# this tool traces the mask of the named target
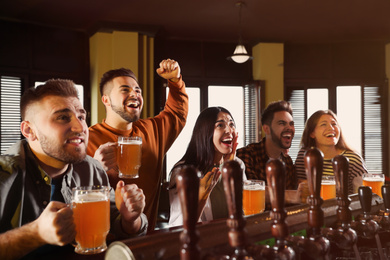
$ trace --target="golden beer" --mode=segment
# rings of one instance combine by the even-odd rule
[[[93,188],[89,191],[87,187],[83,187],[79,188],[75,188],[73,194],[72,205],[74,222],[76,227],[76,238],[75,238],[77,245],[74,252],[81,254],[93,254],[102,252],[107,249],[106,238],[110,228],[110,212],[109,189],[106,187],[102,187],[98,189]]]
[[[119,136],[118,139],[118,143],[117,162],[119,170],[119,178],[139,178],[138,171],[141,165],[141,157],[142,137],[129,137]]]
[[[382,174],[364,174],[363,177],[363,184],[364,186],[368,186],[372,188],[372,192],[382,197],[381,188],[384,184],[384,175]]]
[[[256,214],[264,212],[265,208],[265,182],[260,180],[246,180],[248,181],[244,181],[243,194],[243,207],[244,215],[249,215]]]
[[[334,176],[323,176],[321,184],[321,188],[320,195],[324,201],[325,200],[336,198],[336,185]]]

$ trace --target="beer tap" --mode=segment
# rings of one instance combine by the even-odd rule
[[[179,198],[183,216],[183,230],[180,236],[181,245],[180,256],[180,260],[195,260],[200,259],[200,252],[197,244],[199,239],[199,235],[196,229],[197,218],[199,185],[199,180],[198,171],[192,166],[184,166],[177,169],[179,171],[176,177],[176,182],[178,193]]]
[[[229,212],[229,216],[227,220],[229,244],[234,251],[232,255],[228,259],[240,260],[249,259],[255,259],[248,253],[247,248],[248,244],[247,239],[247,234],[245,228],[246,222],[243,216],[242,206],[243,202],[243,183],[242,179],[244,168],[236,161],[232,160],[224,163],[222,167],[222,175],[224,187],[225,194]]]
[[[262,259],[260,252],[269,247],[266,245],[253,245],[249,244],[245,227],[246,221],[243,215],[243,180],[242,178],[244,169],[240,163],[234,160],[231,160],[224,163],[222,167],[222,177],[229,214],[229,216],[226,222],[229,230],[228,233],[228,238],[229,244],[232,250],[232,253],[227,255],[221,255],[207,254],[202,260],[220,260],[224,259],[243,260],[251,260],[255,259],[258,260]]]
[[[336,188],[337,200],[338,208],[336,213],[337,217],[336,227],[332,229],[322,229],[322,233],[330,240],[331,244],[331,255],[336,253],[332,251],[338,252],[341,250],[349,250],[353,249],[356,259],[361,260],[359,252],[357,248],[357,235],[356,231],[351,228],[352,214],[350,207],[351,200],[348,196],[348,159],[342,155],[338,155],[332,159],[333,168],[336,180]]]
[[[321,207],[323,201],[320,195],[323,166],[323,155],[321,151],[316,148],[308,150],[305,154],[304,159],[309,191],[309,196],[307,200],[310,207],[308,211],[308,224],[307,237],[292,236],[287,239],[297,245],[304,252],[301,252],[302,259],[329,259],[330,241],[320,233],[324,223],[324,213]]]
[[[384,210],[382,219],[380,221],[381,232],[390,232],[390,185],[388,184],[384,184],[381,189],[382,193],[382,197],[384,202],[384,205],[385,209]]]
[[[285,166],[283,162],[278,159],[270,159],[266,165],[266,172],[269,189],[270,200],[272,209],[270,213],[270,216],[272,220],[271,231],[272,236],[275,238],[275,243],[273,247],[264,249],[260,252],[262,258],[269,259],[283,259],[288,260],[296,258],[296,253],[289,245],[287,238],[289,234],[288,226],[285,220],[287,215],[284,205],[285,200],[284,196],[285,190]]]
[[[352,222],[351,226],[355,229],[359,237],[360,243],[358,244],[364,244],[368,243],[373,240],[375,240],[378,250],[380,259],[385,260],[386,258],[383,252],[381,243],[378,232],[379,232],[380,228],[379,224],[373,220],[370,214],[371,209],[372,193],[371,187],[367,186],[361,186],[358,190],[359,198],[362,208],[363,214],[361,214],[357,217],[356,221]]]

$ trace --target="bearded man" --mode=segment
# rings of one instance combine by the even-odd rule
[[[279,159],[286,164],[286,190],[295,190],[297,187],[297,177],[295,173],[294,165],[291,158],[286,152],[290,148],[295,132],[291,103],[284,101],[277,101],[269,104],[262,114],[261,121],[265,136],[260,142],[250,144],[237,150],[236,156],[243,160],[245,164],[245,172],[248,179],[253,179],[264,180],[267,184],[266,171],[266,164],[269,159]]]
[[[188,112],[188,96],[185,90],[185,84],[182,79],[179,63],[173,60],[167,59],[160,62],[157,74],[168,81],[169,94],[163,111],[153,118],[139,119],[144,102],[141,88],[135,75],[131,70],[123,68],[111,70],[103,74],[100,84],[100,89],[102,100],[106,110],[106,117],[102,122],[90,127],[89,144],[87,150],[88,155],[92,156],[100,162],[109,175],[111,185],[115,187],[116,183],[119,181],[117,161],[116,157],[118,136],[137,136],[142,138],[142,149],[141,166],[139,170],[139,177],[135,179],[123,179],[127,183],[135,183],[142,189],[146,197],[146,204],[144,213],[147,215],[149,223],[148,231],[153,231],[156,223],[160,190],[161,190],[162,172],[163,161],[166,153],[178,136],[185,125]]]
[[[51,259],[60,252],[74,251],[74,247],[70,244],[75,238],[76,233],[72,210],[69,206],[72,202],[72,188],[82,186],[104,185],[109,187],[108,177],[99,162],[86,155],[86,149],[88,141],[88,128],[86,122],[86,112],[78,98],[77,91],[72,81],[58,79],[49,81],[35,88],[30,88],[25,91],[21,99],[20,106],[22,121],[20,125],[21,132],[25,139],[16,143],[7,150],[5,154],[0,156],[0,259]],[[147,217],[142,213],[145,205],[145,197],[141,189],[134,185],[125,185],[121,181],[116,187],[118,191],[115,195],[112,189],[110,196],[110,212],[111,226],[110,233],[117,239],[123,239],[145,234],[147,229]]]

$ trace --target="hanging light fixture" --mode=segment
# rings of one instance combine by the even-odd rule
[[[227,58],[230,59],[237,63],[243,63],[251,59],[253,59],[247,52],[245,47],[242,43],[241,26],[241,10],[244,3],[243,1],[238,1],[236,4],[237,7],[239,7],[239,39],[238,44],[235,49],[233,55]]]

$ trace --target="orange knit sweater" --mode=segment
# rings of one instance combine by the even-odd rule
[[[170,89],[164,110],[158,115],[152,118],[145,119],[141,119],[133,123],[131,130],[125,131],[116,129],[103,122],[90,127],[89,130],[89,141],[87,151],[88,155],[93,157],[95,152],[100,145],[109,142],[117,142],[117,136],[121,135],[128,136],[141,136],[143,141],[142,148],[142,155],[141,166],[139,170],[139,178],[135,179],[122,179],[127,183],[136,183],[143,191],[146,198],[146,204],[144,212],[148,218],[149,224],[148,231],[154,230],[156,223],[161,180],[162,176],[162,165],[165,154],[171,146],[185,125],[188,112],[188,97],[185,90],[185,84],[181,79],[175,83],[168,80],[168,85]],[[110,185],[114,188],[119,180],[117,171],[116,173],[109,172]]]

